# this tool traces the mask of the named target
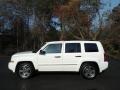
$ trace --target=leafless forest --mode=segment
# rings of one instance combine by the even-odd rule
[[[101,14],[100,10],[102,10],[102,8],[106,5],[100,0],[1,0],[0,3],[0,55],[10,55],[16,52],[38,49],[46,42],[50,41],[67,40],[97,40],[101,41],[104,46],[106,53],[111,56],[115,58],[120,58],[120,3],[115,7],[112,10],[104,12],[104,14]],[[110,4],[109,7],[111,7]]]

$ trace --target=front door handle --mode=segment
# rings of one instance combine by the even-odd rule
[[[80,56],[74,56],[77,57],[82,57]]]
[[[61,56],[55,56],[55,58],[61,58]]]

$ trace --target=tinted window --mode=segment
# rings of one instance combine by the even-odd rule
[[[46,53],[61,53],[62,44],[50,44],[47,46],[46,47],[44,50]]]
[[[81,50],[80,43],[67,43],[65,46],[65,52],[68,53],[72,53],[81,52]]]
[[[96,44],[94,43],[85,43],[85,52],[98,52],[98,48]]]

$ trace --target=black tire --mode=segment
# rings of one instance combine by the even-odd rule
[[[33,76],[35,70],[32,64],[28,62],[22,62],[24,63],[19,63],[17,66],[16,70],[16,74],[22,79],[27,79],[31,77],[32,76]]]
[[[80,71],[81,74],[83,78],[88,79],[93,79],[97,76],[98,72],[98,68],[92,63],[84,63],[81,68]]]

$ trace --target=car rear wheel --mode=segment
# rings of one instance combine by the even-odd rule
[[[82,65],[81,74],[84,78],[89,79],[93,79],[97,76],[98,72],[97,68],[94,64],[90,63],[86,63]]]
[[[17,68],[16,72],[19,77],[23,79],[27,79],[31,77],[32,76],[34,72],[34,68],[32,64],[27,62],[23,62],[25,63],[20,63],[17,67]]]

